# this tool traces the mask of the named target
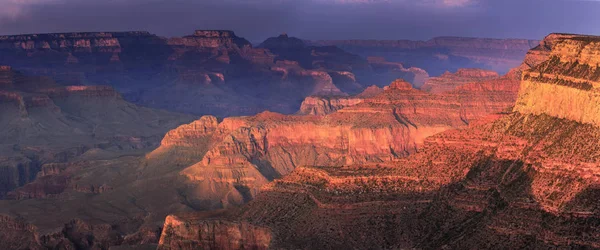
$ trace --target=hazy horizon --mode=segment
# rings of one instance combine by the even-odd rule
[[[292,36],[313,40],[360,39],[389,40],[427,40],[434,37],[446,36],[531,39],[540,39],[550,33],[577,33],[595,35],[600,34],[600,28],[596,25],[600,19],[596,14],[600,11],[600,1],[562,0],[509,0],[505,1],[485,0],[433,0],[419,1],[397,0],[318,0],[300,1],[278,0],[226,0],[222,1],[210,0],[197,1],[189,0],[114,0],[98,2],[89,0],[0,0],[4,7],[0,12],[0,35],[44,33],[111,31],[147,31],[161,36],[170,37],[187,35],[198,29],[222,29],[231,30],[255,43],[285,32]]]

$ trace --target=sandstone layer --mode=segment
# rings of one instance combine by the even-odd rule
[[[566,118],[566,109],[585,110],[591,101],[566,90],[558,92],[536,91],[535,85],[547,87],[562,86],[582,92],[593,92],[594,88],[581,88],[581,82],[592,82],[592,76],[569,70],[577,67],[560,67],[563,63],[590,60],[581,50],[599,38],[595,37],[552,34],[529,54],[525,64],[511,73],[525,69],[522,86],[514,112],[489,116],[471,124],[468,128],[446,131],[424,139],[418,152],[407,157],[379,163],[328,166],[316,164],[298,167],[288,175],[265,186],[253,201],[244,206],[213,214],[200,214],[182,219],[184,223],[229,224],[232,229],[243,223],[271,230],[268,248],[314,248],[327,249],[356,248],[363,249],[376,248],[473,249],[490,248],[507,249],[526,248],[530,249],[553,248],[600,248],[600,218],[598,197],[600,182],[598,139],[600,128],[584,114]],[[161,236],[161,249],[174,249],[189,233],[181,229]],[[529,78],[532,73],[553,66],[554,81]],[[571,98],[556,104],[541,106],[533,100],[555,100],[564,94]],[[503,89],[499,85],[468,84],[458,90],[490,88]],[[398,81],[389,88],[408,90],[409,86]],[[334,113],[339,114],[347,110],[357,110],[363,103]],[[559,54],[566,60],[559,64],[554,54]],[[564,50],[564,45],[577,44],[572,49]],[[574,60],[570,53],[579,55]]]
[[[493,79],[501,77],[496,72],[487,70],[473,69],[460,69],[454,73],[447,72],[442,75],[438,77],[432,77],[426,80],[424,84],[420,89],[427,92],[434,93],[440,93],[449,92],[455,89],[459,86],[467,83],[484,81]]]
[[[334,166],[393,161],[421,151],[426,137],[454,128],[462,128],[481,119],[489,114],[509,110],[516,94],[515,86],[494,86],[498,84],[513,83],[501,81],[464,86],[463,90],[450,93],[446,95],[431,94],[413,88],[411,84],[403,80],[396,80],[383,90],[374,87],[356,97],[342,97],[338,99],[358,103],[346,106],[343,102],[327,104],[325,109],[306,103],[306,114],[317,114],[289,116],[265,111],[257,116],[226,118],[217,125],[214,118],[206,117],[192,124],[183,126],[168,133],[160,148],[149,155],[150,159],[164,162],[185,160],[189,167],[180,172],[192,184],[186,190],[188,201],[193,207],[214,209],[242,204],[254,198],[261,186],[287,175],[299,166]],[[191,152],[205,152],[203,156]]]
[[[546,38],[545,43],[535,50],[548,51],[550,59],[526,71],[523,75],[519,98],[515,106],[515,111],[522,113],[539,115],[543,114],[598,126],[600,122],[600,111],[598,104],[600,100],[597,96],[598,88],[600,88],[600,70],[599,66],[600,42],[600,37],[586,37],[573,35],[553,34]],[[561,93],[558,96],[552,93]]]

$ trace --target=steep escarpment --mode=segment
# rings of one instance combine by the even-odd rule
[[[438,114],[442,110],[447,110],[447,105],[451,104],[458,108],[461,119],[468,123],[487,114],[505,111],[514,105],[519,87],[519,67],[505,76],[499,77],[495,72],[475,70],[463,70],[454,75],[449,73],[444,76],[430,79],[422,88],[428,91],[413,91],[406,95],[400,97],[406,101],[406,105],[425,106],[430,105],[432,114]],[[377,87],[370,87],[360,94],[355,96],[339,96],[333,97],[311,96],[306,98],[300,108],[299,114],[324,115],[362,103],[367,99],[372,99],[377,96],[380,91]],[[442,107],[438,110],[434,110],[433,107]]]
[[[183,219],[175,216],[169,216],[165,221],[165,226],[164,233],[174,237],[164,237],[160,243],[160,249],[191,249],[204,248],[235,249],[269,249],[272,235],[269,229],[257,227],[247,223],[228,223],[220,221],[208,222],[204,222],[200,224],[189,224],[189,221],[198,221],[192,220],[188,217]],[[195,238],[195,240],[184,242],[177,238],[179,236],[183,237],[180,239]],[[203,232],[198,237],[194,236],[199,232]]]
[[[533,113],[526,102],[518,103],[514,113],[497,114],[480,120],[463,129],[449,130],[424,139],[420,151],[407,157],[381,163],[322,166],[316,164],[299,167],[285,177],[266,185],[253,201],[244,206],[216,214],[203,214],[189,219],[188,223],[248,223],[256,227],[269,228],[272,236],[270,246],[274,248],[407,248],[442,248],[471,249],[491,248],[513,249],[518,248],[598,248],[600,219],[598,196],[600,183],[598,138],[600,134],[599,126],[582,118],[587,116],[564,117],[563,109],[584,108],[589,100],[572,98],[573,102],[562,101],[540,113]],[[543,56],[533,58],[539,65],[523,65],[520,69],[534,68],[523,73],[523,82],[530,81],[528,77],[538,66],[549,65],[560,66],[553,57],[541,58],[561,50],[560,43],[594,42],[596,37],[552,35],[530,54]],[[531,84],[564,86],[581,91],[594,91],[570,84],[562,85],[564,77],[577,77],[572,71],[551,71],[562,74],[553,81],[536,81]],[[566,91],[553,92],[532,92],[537,95],[531,98],[546,100],[573,93]],[[469,84],[457,90],[501,89],[493,84]],[[186,238],[163,234],[161,242],[171,242],[165,249]],[[518,100],[528,100],[532,93],[529,86],[521,89]],[[408,89],[407,85],[399,82],[389,87],[396,89]],[[365,102],[333,114],[340,114],[366,104]],[[583,56],[581,61],[586,61],[585,53],[573,52]],[[559,45],[546,47],[546,43]]]
[[[313,41],[309,43],[316,45],[334,45],[348,51],[365,57],[372,56],[384,56],[388,61],[401,62],[424,69],[432,75],[437,76],[447,71],[454,72],[461,68],[479,68],[490,69],[504,74],[520,64],[528,50],[536,46],[540,41],[512,39],[495,39],[452,37],[439,37],[426,41],[392,40],[350,40],[328,41]]]
[[[599,129],[595,127],[544,115],[536,116],[516,113],[502,116],[491,123],[462,130],[445,132],[427,139],[422,151],[407,158],[386,163],[348,166],[300,167],[287,176],[264,187],[254,200],[241,208],[228,210],[225,214],[211,215],[197,220],[191,219],[188,223],[220,222],[234,221],[272,229],[273,239],[270,246],[288,248],[334,248],[379,246],[386,248],[482,248],[497,247],[502,248],[573,247],[598,248],[598,202],[592,198],[597,192],[599,178],[595,165],[598,146],[594,145]],[[164,241],[182,239],[163,234]]]
[[[189,203],[196,207],[219,208],[242,204],[256,196],[260,187],[291,172],[297,167],[309,165],[330,166],[393,161],[407,156],[421,150],[427,137],[449,129],[464,127],[490,113],[506,110],[509,106],[501,102],[494,105],[492,94],[485,103],[465,103],[466,94],[457,93],[450,95],[433,95],[413,88],[409,82],[397,80],[383,90],[374,88],[356,97],[358,103],[327,114],[320,114],[316,116],[290,116],[269,112],[264,112],[254,117],[243,117],[225,118],[208,137],[204,135],[206,121],[215,121],[206,117],[196,123],[201,124],[199,131],[200,137],[181,137],[192,142],[179,143],[182,147],[181,152],[193,152],[184,148],[193,148],[197,141],[209,147],[195,152],[206,152],[201,158],[190,164],[181,173],[191,184],[185,191]],[[174,134],[197,125],[189,124],[168,134]],[[188,153],[172,159],[191,159]],[[169,162],[159,157],[155,160]],[[312,109],[317,113],[322,109]]]
[[[107,32],[40,34],[5,36],[0,37],[0,64],[10,66],[29,75],[44,76],[53,79],[60,85],[90,85],[109,84],[123,95],[126,100],[145,106],[201,115],[211,114],[220,117],[240,115],[253,115],[268,109],[283,113],[293,113],[297,111],[303,99],[311,95],[339,95],[360,93],[368,86],[375,84],[382,86],[394,79],[402,78],[419,83],[427,75],[425,71],[415,68],[405,69],[400,65],[377,66],[360,57],[333,46],[309,46],[299,39],[284,35],[267,39],[262,45],[256,48],[233,32],[224,30],[197,30],[193,34],[181,37],[165,38],[145,32]],[[10,76],[0,72],[0,84],[9,84],[7,80]]]
[[[526,114],[545,114],[589,124],[600,125],[600,111],[597,104],[600,100],[597,97],[596,90],[600,85],[600,72],[598,56],[600,52],[600,38],[582,36],[557,34],[547,37],[546,48],[541,46],[538,50],[550,50],[549,59],[538,65],[526,71],[523,75],[519,98],[515,106],[515,111]],[[562,93],[557,95],[552,93]]]
[[[420,89],[427,92],[434,93],[439,93],[448,92],[453,90],[457,87],[464,84],[472,82],[477,82],[489,80],[501,77],[496,72],[487,70],[473,69],[460,69],[454,73],[447,72],[442,75],[438,77],[433,77],[426,80],[424,84]]]
[[[366,60],[356,55],[349,53],[334,46],[310,46],[300,39],[283,34],[277,37],[269,38],[258,47],[267,49],[277,55],[276,61],[292,62],[296,62],[298,66],[308,71],[326,73],[332,78],[332,83],[344,93],[353,94],[358,94],[371,84],[377,84],[382,87],[389,82],[399,78],[404,79],[418,86],[422,85],[422,81],[429,75],[424,70],[417,68],[404,68],[401,63],[395,63],[387,62],[382,58],[369,58]],[[337,93],[333,93],[329,95],[334,95]]]
[[[357,95],[351,96],[339,96],[335,97],[329,96],[310,96],[305,99],[302,103],[298,114],[305,115],[326,115],[347,107],[353,106],[364,101],[364,99],[376,96],[380,94],[385,90],[374,85],[367,88],[361,93]]]

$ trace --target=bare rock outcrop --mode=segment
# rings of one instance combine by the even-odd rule
[[[447,71],[455,71],[461,68],[481,68],[490,69],[501,73],[505,73],[522,63],[524,55],[530,49],[540,43],[534,40],[506,39],[468,38],[462,37],[438,37],[425,41],[393,40],[354,40],[306,41],[313,45],[334,45],[353,53],[366,57],[372,56],[383,57],[392,62],[401,62],[424,69],[432,75],[437,76]]]
[[[514,112],[494,115],[481,119],[467,128],[447,130],[423,140],[419,151],[407,157],[379,163],[324,166],[317,164],[298,167],[288,175],[265,186],[254,200],[243,206],[218,213],[199,213],[193,223],[200,224],[215,221],[233,221],[271,229],[273,236],[270,246],[282,248],[448,248],[464,249],[487,248],[599,248],[600,204],[595,197],[599,194],[600,174],[598,168],[600,148],[596,145],[600,135],[599,125],[585,113],[569,116],[568,109],[586,110],[596,102],[573,94],[593,91],[594,71],[574,70],[573,59],[567,51],[581,56],[581,62],[594,59],[581,51],[590,50],[597,37],[569,35],[552,35],[540,47],[548,56],[531,60],[538,61],[537,65],[526,64],[511,73],[524,69],[522,86]],[[507,88],[496,84],[511,78],[505,78],[487,83],[471,84],[461,87],[456,91],[500,90]],[[415,92],[402,82],[397,82],[383,93],[388,95]],[[331,115],[356,112],[361,106],[364,113],[367,101]],[[405,115],[406,120],[422,124],[432,117]],[[540,105],[534,100],[562,100],[561,94],[570,99],[551,105]],[[402,99],[376,99],[378,104],[388,105]],[[555,86],[565,87],[559,91],[537,91],[538,88],[546,88]],[[549,79],[533,76],[537,73],[554,75]],[[169,237],[184,243],[187,238],[177,235]],[[556,47],[544,47],[552,43]],[[582,83],[591,84],[587,88]]]
[[[457,87],[464,84],[472,82],[477,82],[489,80],[500,77],[496,72],[487,70],[473,69],[460,69],[454,73],[447,72],[442,75],[438,77],[433,77],[426,80],[424,84],[420,89],[427,92],[434,93],[439,93],[448,92],[453,90]]]
[[[235,249],[270,249],[271,245],[272,237],[271,231],[267,228],[256,227],[248,223],[234,223],[222,221],[206,221],[199,224],[195,224],[199,220],[193,216],[189,218],[170,215],[166,218],[165,224],[159,244],[159,249],[163,250],[172,249],[195,249],[202,248],[234,250]],[[182,239],[195,238],[193,241],[182,241]]]
[[[588,124],[600,125],[600,111],[597,104],[600,100],[595,96],[596,88],[600,87],[600,72],[598,56],[600,52],[600,38],[588,36],[564,35],[555,34],[548,36],[543,45],[536,49],[544,51],[550,49],[549,59],[538,65],[526,71],[523,75],[519,97],[514,110],[521,113],[539,115],[544,114]]]

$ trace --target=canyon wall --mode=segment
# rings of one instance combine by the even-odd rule
[[[600,101],[596,90],[600,85],[600,68],[598,68],[600,51],[600,38],[584,36],[555,34],[547,37],[546,48],[538,48],[542,50],[550,49],[549,57],[550,59],[527,71],[523,75],[519,97],[514,110],[521,113],[539,115],[544,114],[594,125],[600,125],[600,110],[597,105]],[[560,93],[559,96],[553,93]]]
[[[192,120],[190,116],[143,108],[127,102],[110,86],[60,86],[50,79],[37,77],[30,77],[6,68],[7,84],[0,87],[0,125],[4,129],[0,134],[0,170],[3,174],[0,183],[0,197],[5,198],[6,193],[37,179],[38,172],[48,163],[64,163],[93,149],[99,151],[106,157],[128,151],[133,152],[147,150],[158,145],[163,134],[182,123]]]
[[[253,115],[268,109],[283,113],[293,113],[297,111],[303,99],[311,95],[334,95],[357,94],[372,84],[383,86],[396,78],[404,78],[419,85],[428,76],[426,71],[416,68],[405,68],[400,64],[371,63],[367,60],[333,46],[309,46],[296,38],[284,36],[270,38],[260,47],[255,48],[248,41],[231,31],[219,30],[199,30],[185,37],[164,38],[145,32],[113,32],[40,34],[5,36],[0,37],[0,64],[10,66],[14,69],[29,75],[50,77],[60,85],[110,85],[122,94],[126,100],[145,106],[201,115],[211,114],[220,117],[240,115]],[[0,84],[6,84],[6,74],[0,73]]]
[[[374,87],[355,97],[340,97],[340,100],[357,100],[355,105],[328,106],[321,108],[306,102],[304,112],[315,115],[302,115],[290,116],[266,111],[256,116],[226,118],[215,127],[214,118],[204,117],[192,124],[183,126],[168,133],[160,148],[150,154],[151,159],[162,162],[178,162],[182,159],[198,159],[185,161],[190,165],[180,173],[192,184],[186,191],[189,203],[197,207],[220,208],[243,204],[256,196],[260,188],[269,182],[287,175],[299,166],[333,166],[390,162],[421,151],[427,137],[454,128],[463,128],[483,118],[488,114],[509,110],[516,94],[516,87],[506,86],[502,92],[486,87],[498,84],[513,84],[509,82],[498,81],[462,86],[466,89],[444,95],[432,94],[415,89],[406,81],[396,80],[383,90]],[[200,160],[200,155],[193,156],[192,149],[205,153]],[[175,156],[162,154],[174,149],[179,153]],[[203,145],[199,150],[195,145]]]
[[[496,72],[487,70],[473,69],[460,69],[454,73],[447,72],[442,75],[438,77],[432,77],[427,79],[424,84],[420,89],[427,92],[434,93],[440,93],[447,92],[451,91],[455,89],[459,86],[468,83],[475,82],[479,82],[487,80],[495,79],[500,77]]]
[[[582,82],[588,83],[594,80],[571,64],[576,61],[585,63],[593,59],[580,52],[599,37],[552,34],[528,54],[523,65],[509,74],[513,76],[523,69],[523,81],[514,112],[491,115],[474,122],[467,128],[448,130],[424,139],[420,150],[410,156],[379,163],[327,166],[309,165],[298,167],[288,175],[265,186],[253,200],[244,206],[217,213],[200,213],[188,219],[186,223],[248,223],[254,226],[271,230],[270,248],[401,248],[450,249],[511,248],[599,248],[600,205],[595,197],[599,194],[600,174],[598,170],[600,129],[591,117],[580,112],[596,104],[585,92],[593,93],[593,87],[582,88]],[[492,90],[515,89],[519,85],[471,84],[460,86],[457,91],[484,89]],[[162,233],[161,242],[170,242],[165,249],[187,239]],[[529,77],[536,72],[557,74],[547,80]],[[330,115],[347,113],[366,105],[366,101]],[[552,88],[555,92],[538,90],[535,85],[547,88],[558,86],[570,89]],[[396,83],[389,88],[407,89],[406,84]],[[563,63],[559,63],[555,53],[563,54]],[[491,82],[504,83],[511,78],[502,78]],[[547,100],[559,100],[554,104],[543,105]],[[569,116],[568,109],[577,109],[574,116]],[[567,50],[574,54],[565,53],[564,46],[575,44]]]
[[[537,45],[540,41],[517,39],[496,39],[449,37],[439,37],[426,41],[392,40],[353,40],[311,41],[310,43],[316,45],[334,45],[348,51],[365,57],[372,56],[380,56],[385,58],[389,61],[401,62],[424,69],[434,76],[438,76],[447,71],[453,72],[461,68],[481,68],[493,70],[504,74],[521,63],[526,52]]]

